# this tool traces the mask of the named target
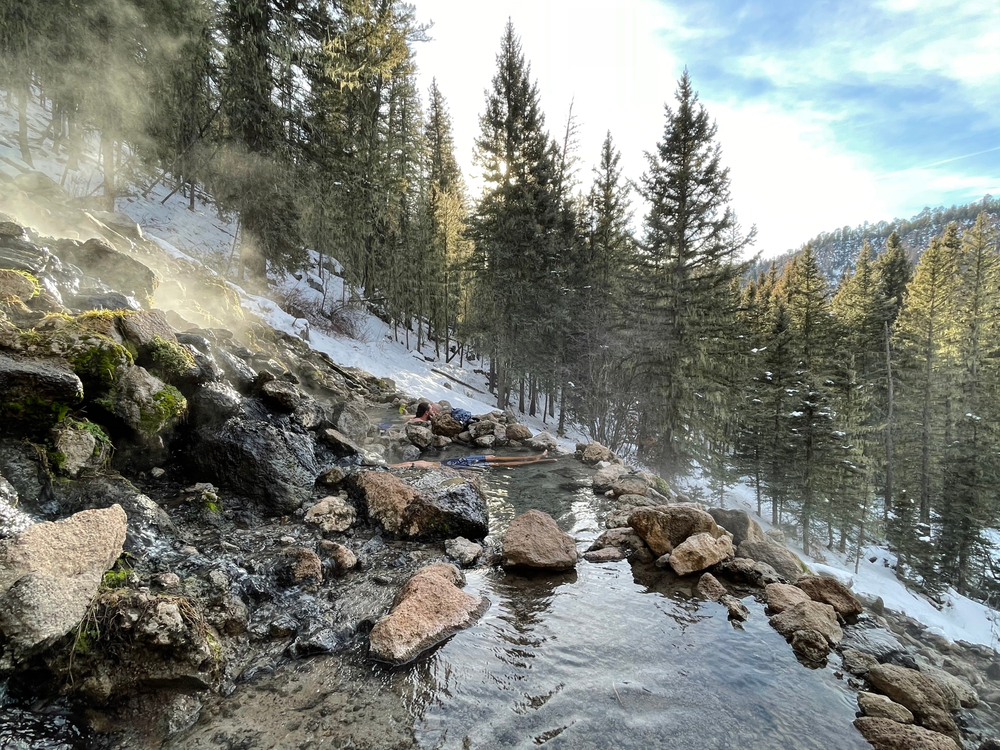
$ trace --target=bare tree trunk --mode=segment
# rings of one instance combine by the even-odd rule
[[[538,395],[537,390],[537,382],[533,376],[530,376],[529,383],[529,415],[533,417],[536,416]]]
[[[34,168],[28,138],[27,108],[29,95],[28,86],[25,85],[18,90],[18,141],[22,159],[25,163]]]
[[[106,129],[102,133],[102,142],[101,146],[102,150],[104,186],[105,209],[111,212],[115,211],[115,200],[116,196],[114,158],[114,141]]]
[[[523,375],[522,375],[519,381],[519,396],[518,407],[520,412],[524,414],[525,402],[525,379]]]
[[[887,384],[887,396],[888,400],[887,409],[885,438],[886,458],[883,518],[887,520],[893,505],[894,462],[893,437],[894,385],[892,370],[889,327],[887,321],[884,325]]]
[[[566,385],[565,381],[562,385],[560,392],[559,419],[557,430],[557,435],[563,436],[565,431],[566,398]]]

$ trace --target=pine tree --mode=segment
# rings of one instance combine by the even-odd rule
[[[701,104],[685,70],[676,90],[676,109],[666,108],[664,134],[653,153],[647,154],[648,168],[641,181],[641,194],[651,207],[645,219],[642,245],[641,302],[646,312],[640,321],[640,359],[645,392],[640,440],[645,456],[667,474],[676,475],[684,472],[696,456],[705,454],[701,428],[709,422],[706,406],[714,408],[708,390],[714,390],[710,369],[719,365],[708,361],[706,342],[715,341],[722,323],[718,302],[728,298],[731,280],[739,273],[738,254],[752,241],[753,231],[746,237],[732,237],[737,220],[729,207],[729,175],[721,163],[721,149],[715,141],[716,128]]]
[[[981,531],[995,517],[1000,479],[1000,432],[997,427],[1000,416],[1000,368],[994,351],[1000,338],[1000,256],[996,226],[983,212],[965,234],[958,259],[960,276],[956,296],[955,315],[957,366],[957,421],[954,440],[946,448],[939,557],[942,573],[963,595],[970,591],[973,558],[983,550]]]

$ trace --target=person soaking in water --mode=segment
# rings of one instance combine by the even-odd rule
[[[487,468],[491,466],[506,467],[512,467],[542,463],[553,462],[557,459],[546,458],[547,450],[540,455],[529,457],[511,456],[505,457],[490,455],[470,455],[436,461],[417,460],[391,464],[389,468],[415,468],[430,469],[442,467],[457,468]]]

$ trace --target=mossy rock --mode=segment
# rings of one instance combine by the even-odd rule
[[[173,421],[183,416],[187,409],[187,401],[177,389],[170,385],[164,385],[163,389],[154,394],[148,402],[140,405],[140,412],[139,427],[140,431],[148,435],[154,435]]]
[[[35,276],[25,271],[10,269],[0,269],[0,300],[17,299],[23,302],[31,299],[38,295],[41,290],[41,285]]]
[[[192,354],[185,348],[176,342],[154,335],[152,342],[147,348],[144,359],[148,361],[147,368],[155,375],[165,381],[171,383],[179,382],[188,372],[196,366]]]

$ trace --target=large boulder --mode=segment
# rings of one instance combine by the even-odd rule
[[[786,581],[769,564],[739,557],[724,560],[715,567],[714,573],[757,587],[764,587],[773,583],[782,583]]]
[[[390,612],[376,623],[369,636],[370,654],[376,659],[394,664],[401,664],[409,661],[425,650],[434,646],[477,620],[489,605],[487,599],[469,594],[458,588],[465,583],[462,575],[453,565],[440,563],[419,569],[401,589]]]
[[[220,427],[200,429],[196,434],[196,444],[188,454],[196,470],[215,483],[235,491],[261,504],[265,509],[278,515],[291,513],[310,497],[319,469],[316,464],[312,439],[308,432],[290,425],[279,425],[243,414],[227,419]]]
[[[532,438],[532,432],[527,426],[517,423],[512,424],[508,424],[506,428],[506,436],[508,440],[526,441]]]
[[[388,532],[404,538],[445,539],[461,536],[471,539],[483,539],[488,533],[488,513],[484,495],[476,480],[449,469],[440,469],[426,473],[410,486],[396,476],[387,472],[364,471],[349,478],[348,487],[365,509],[369,517],[378,523]]]
[[[742,557],[769,564],[781,575],[793,584],[804,571],[805,567],[801,560],[792,552],[768,541],[753,541],[747,540],[737,546],[736,557]]]
[[[802,602],[810,600],[809,596],[802,590],[793,585],[780,583],[770,583],[765,586],[765,599],[767,608],[776,614],[784,611]]]
[[[596,441],[593,441],[585,445],[581,454],[581,458],[584,463],[591,464],[595,464],[601,462],[610,462],[614,460],[614,455],[611,450]]]
[[[895,702],[883,695],[861,691],[858,695],[859,710],[866,716],[888,719],[903,724],[913,724],[913,713],[904,706]]]
[[[423,450],[431,446],[434,435],[430,427],[422,423],[416,422],[411,422],[406,424],[405,429],[406,438],[416,447]]]
[[[914,715],[916,722],[926,728],[949,736],[959,742],[960,738],[956,725],[948,712],[948,700],[936,682],[930,677],[916,670],[889,664],[880,664],[869,671],[867,679],[876,690],[909,709]]]
[[[146,266],[130,256],[120,252],[101,239],[91,239],[81,245],[64,245],[64,258],[84,271],[87,275],[97,278],[115,290],[132,296],[141,301],[151,298],[158,284],[158,279],[155,273]]]
[[[787,638],[792,638],[797,631],[808,630],[813,630],[821,633],[830,645],[836,645],[842,638],[843,634],[838,622],[834,608],[828,605],[811,601],[805,601],[794,605],[769,619],[770,624],[780,633]]]
[[[561,531],[552,517],[545,513],[537,510],[531,510],[513,519],[504,537],[502,564],[505,568],[529,568],[551,570],[567,570],[575,567],[577,560],[577,552],[573,538]]]
[[[540,433],[532,437],[523,441],[528,447],[538,451],[554,451],[558,445],[556,438],[548,433]]]
[[[0,546],[0,628],[15,659],[23,658],[47,646],[68,633],[83,619],[106,571],[122,553],[126,535],[127,518],[121,506],[115,505],[107,509],[84,511],[61,521],[34,524]]]
[[[435,415],[431,420],[431,430],[434,435],[444,436],[450,438],[457,437],[464,429],[463,424],[456,420],[449,411],[443,411]]]
[[[703,532],[689,537],[674,548],[669,557],[669,564],[677,575],[682,576],[699,571],[704,570],[733,555],[733,548],[732,543],[728,536],[714,537],[711,533]]]
[[[612,464],[598,470],[592,479],[592,485],[595,492],[604,492],[611,488],[615,481],[623,475],[628,473],[628,469],[622,464]]]
[[[18,494],[13,485],[0,475],[0,540],[16,535],[25,529],[33,523],[33,519],[17,507],[18,503]]]
[[[977,706],[979,702],[979,697],[976,691],[967,681],[931,664],[922,659],[918,659],[918,665],[921,672],[935,681],[945,697],[948,710],[956,711],[963,707],[970,708]]]
[[[625,474],[617,477],[611,484],[610,491],[616,498],[625,495],[634,495],[643,496],[648,493],[649,487],[646,481],[641,476],[633,474]]]
[[[713,518],[706,512],[687,506],[656,506],[638,508],[629,515],[629,524],[657,556],[671,553],[675,547],[692,535],[705,532],[717,538],[723,535]]]
[[[15,416],[28,410],[34,405],[53,407],[60,405],[68,407],[77,403],[83,397],[83,386],[78,376],[67,367],[57,361],[50,362],[33,360],[17,359],[0,353],[0,410],[5,415]]]
[[[717,524],[733,534],[733,545],[737,547],[744,541],[755,541],[762,542],[766,539],[758,523],[752,519],[746,511],[738,509],[709,508],[707,512],[714,518]]]
[[[912,725],[901,724],[886,718],[863,716],[854,720],[855,727],[876,750],[960,750],[961,746],[950,737]]]
[[[801,575],[795,584],[806,593],[812,600],[828,604],[834,607],[838,614],[845,617],[860,615],[863,611],[863,607],[846,586],[834,578],[827,576],[815,576]]]
[[[371,427],[371,423],[364,409],[356,403],[349,401],[341,405],[337,410],[334,416],[336,429],[348,436],[354,443],[363,444]]]
[[[145,437],[151,437],[164,430],[174,426],[187,411],[187,402],[177,389],[165,384],[142,367],[128,367],[116,385],[113,400],[113,413],[138,435]]]
[[[618,528],[611,528],[601,534],[588,548],[587,552],[595,552],[610,548],[621,550],[622,556],[637,562],[650,562],[655,558],[641,537],[628,526]]]

